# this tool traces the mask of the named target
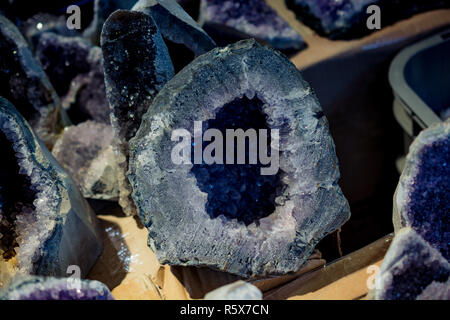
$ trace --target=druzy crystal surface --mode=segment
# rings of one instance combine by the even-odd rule
[[[33,274],[64,276],[69,265],[79,265],[82,275],[86,275],[102,251],[102,243],[95,215],[71,179],[55,160],[43,144],[35,135],[25,120],[7,100],[0,98],[0,142],[6,156],[2,158],[0,188],[0,270],[8,270],[13,274],[17,272]]]
[[[78,125],[65,128],[61,136],[56,142],[52,152],[57,161],[64,167],[78,185],[84,197],[93,199],[114,200],[118,200],[117,171],[117,164],[112,146],[114,136],[114,132],[111,126],[105,124],[92,121],[87,121]]]
[[[195,55],[199,55],[208,52],[216,46],[214,42],[188,14],[184,10],[175,0],[140,0],[133,6],[132,10],[144,12],[153,18],[163,37],[175,43],[183,44],[195,53]]]
[[[397,233],[383,261],[383,263],[375,282],[374,298],[392,300],[439,299],[450,300],[450,265],[446,258],[443,257],[439,251],[435,249],[411,228],[404,228]]]
[[[379,6],[381,13],[381,28],[388,25],[417,13],[433,9],[449,7],[450,3],[445,0],[399,0],[395,1],[389,0],[338,0],[334,1],[328,0],[285,0],[287,7],[293,10],[296,14],[299,20],[313,29],[320,34],[335,39],[350,39],[363,36],[373,31],[367,28],[366,22],[372,12],[370,14],[366,13],[367,7],[373,4]]]
[[[131,188],[125,176],[128,166],[129,147],[128,142],[135,134],[141,122],[142,117],[149,107],[153,99],[166,82],[173,76],[174,71],[167,48],[158,29],[151,16],[140,12],[118,10],[108,17],[102,32],[101,43],[103,54],[103,62],[107,96],[111,110],[111,123],[115,132],[115,144],[118,155],[117,159],[119,168],[118,173],[118,181],[120,192],[119,202],[127,215],[135,214],[134,204],[130,196]]]
[[[34,57],[26,41],[14,25],[7,19],[0,15],[0,95],[9,100],[14,104],[44,142],[50,146],[54,143],[55,134],[59,130],[61,111],[59,98],[40,64]]]
[[[29,277],[16,277],[8,287],[0,291],[0,299],[5,300],[114,300],[108,288],[102,283],[97,281],[66,278],[40,277],[35,276]]]
[[[246,34],[250,37],[266,40],[273,47],[280,50],[285,50],[289,49],[296,50],[302,49],[305,45],[301,37],[295,30],[290,27],[288,23],[281,18],[274,9],[269,6],[264,0],[201,0],[200,20],[201,24],[215,24],[217,29],[221,26],[233,28]]]
[[[333,142],[328,130],[327,121],[316,98],[293,64],[280,53],[260,45],[255,40],[245,40],[223,48],[217,48],[197,58],[169,81],[156,97],[148,110],[136,135],[130,142],[130,168],[128,177],[133,188],[133,198],[137,206],[139,215],[149,231],[149,245],[155,252],[160,262],[178,265],[206,266],[246,277],[254,277],[281,274],[298,270],[306,260],[320,239],[340,226],[349,218],[349,206],[338,185],[339,171]],[[279,130],[279,176],[260,178],[260,172],[242,163],[235,168],[198,166],[191,164],[175,164],[171,157],[174,143],[171,139],[173,130],[182,128],[193,133],[194,121],[202,121],[204,129],[212,125],[220,131],[220,125],[275,129]],[[224,174],[214,179],[215,169],[223,170]],[[270,148],[270,152],[276,152],[276,148]]]
[[[397,230],[406,226],[411,227],[436,249],[440,251],[446,259],[450,259],[450,251],[449,247],[450,241],[450,164],[450,119],[445,122],[437,124],[421,132],[410,147],[408,155],[406,159],[405,168],[401,176],[394,199],[394,225]]]

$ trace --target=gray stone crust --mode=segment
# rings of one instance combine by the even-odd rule
[[[146,114],[136,135],[130,142],[130,161],[128,177],[133,188],[133,198],[137,206],[139,215],[150,232],[148,242],[161,263],[191,266],[206,266],[246,277],[253,277],[282,274],[299,270],[321,238],[340,227],[350,216],[349,206],[337,183],[339,176],[338,163],[327,121],[313,92],[292,63],[280,53],[260,45],[253,40],[245,40],[224,48],[217,48],[197,58],[169,81],[157,96]],[[212,220],[205,210],[207,195],[198,189],[195,178],[190,171],[192,165],[174,165],[170,156],[173,143],[170,139],[172,130],[183,127],[192,133],[193,120],[209,120],[224,104],[244,95],[251,99],[256,95],[265,104],[263,110],[267,115],[270,128],[280,128],[280,169],[287,174],[284,181],[288,186],[281,197],[275,201],[279,204],[271,215],[247,226],[234,220],[228,220],[222,216]]]

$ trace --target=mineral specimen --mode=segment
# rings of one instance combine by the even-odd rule
[[[449,7],[450,3],[445,0],[429,0],[425,1],[421,0],[399,0],[395,1],[387,0],[339,0],[335,1],[325,0],[285,0],[287,7],[293,10],[296,14],[299,20],[313,29],[321,35],[335,39],[351,39],[363,36],[373,31],[366,27],[366,22],[370,15],[366,11],[368,6],[372,5],[376,5],[380,8],[381,16],[381,28],[399,20],[407,18],[414,14],[433,9]]]
[[[0,269],[31,274],[64,276],[69,265],[76,265],[80,267],[82,276],[86,274],[102,251],[102,241],[100,237],[97,221],[94,214],[67,173],[63,170],[43,144],[35,135],[25,120],[7,100],[0,98],[0,144],[4,154],[0,168]],[[8,265],[7,269],[1,266]]]
[[[393,216],[394,226],[396,231],[405,226],[411,227],[436,249],[440,251],[446,259],[450,259],[450,251],[449,247],[450,241],[450,164],[450,119],[445,122],[437,124],[421,132],[410,147],[406,160],[405,167],[401,176],[394,199],[394,212]]]
[[[117,164],[112,146],[114,134],[112,127],[104,124],[91,121],[87,121],[75,126],[66,127],[62,135],[56,142],[52,152],[57,161],[64,167],[78,185],[84,197],[89,198],[107,200],[113,200],[118,199],[117,172]]]
[[[251,37],[265,40],[273,47],[280,50],[288,50],[286,49],[298,50],[302,49],[305,45],[300,35],[285,21],[263,0],[202,0],[201,4],[200,19],[200,24],[214,24],[219,27],[224,25],[238,30],[247,34]]]
[[[194,55],[199,55],[208,52],[216,46],[215,43],[187,13],[183,9],[175,0],[140,0],[133,6],[132,10],[144,12],[152,17],[159,29],[163,37],[175,43],[182,44],[186,46],[196,54]]]
[[[262,300],[262,292],[258,288],[251,284],[241,280],[224,286],[214,290],[206,294],[204,298],[206,300]]]
[[[9,100],[17,107],[19,111],[31,125],[43,142],[50,146],[53,144],[55,138],[54,134],[60,129],[61,111],[59,98],[42,68],[31,52],[26,41],[14,25],[4,17],[0,15],[0,95]]]
[[[108,288],[102,283],[97,281],[66,278],[60,278],[29,276],[16,277],[9,286],[0,292],[0,300],[114,300]]]
[[[375,289],[373,295],[374,299],[401,300],[428,299],[437,299],[450,300],[450,263],[441,255],[439,251],[430,246],[420,235],[410,228],[404,228],[397,233],[383,261],[383,263],[375,282]]]
[[[156,25],[151,17],[143,13],[123,10],[117,10],[106,21],[102,32],[101,43],[103,54],[103,62],[107,96],[111,110],[111,123],[115,131],[115,137],[118,166],[118,181],[120,193],[119,202],[127,215],[135,214],[135,208],[130,195],[131,188],[125,176],[128,166],[129,147],[128,142],[135,134],[141,122],[142,117],[149,107],[154,97],[164,85],[173,75],[173,67],[166,47]]]
[[[102,30],[103,25],[110,14],[119,9],[125,9],[130,10],[137,0],[95,0],[94,5],[94,16],[92,21],[88,28],[84,31],[83,35],[91,40],[93,44],[98,45],[100,42],[100,38]]]
[[[136,135],[130,142],[130,160],[128,177],[133,188],[133,196],[140,217],[149,231],[149,244],[161,263],[180,265],[207,266],[245,277],[252,277],[281,274],[298,270],[304,263],[320,239],[340,226],[350,217],[349,206],[338,185],[339,171],[333,142],[328,130],[328,123],[314,94],[293,64],[283,55],[252,40],[244,40],[224,48],[217,48],[197,58],[169,81],[159,93],[148,110]],[[201,155],[202,143],[196,142],[206,129],[216,129],[208,132],[222,133],[220,124],[231,130],[252,128],[266,133],[260,136],[260,146],[265,144],[268,130],[273,137],[279,131],[279,148],[274,144],[264,156],[274,159],[279,155],[279,169],[272,171],[266,159],[255,164],[223,164],[218,161],[210,165],[195,162],[198,147]],[[173,161],[174,143],[171,138],[177,128],[182,132],[194,132],[194,163]],[[191,150],[191,140],[187,139],[188,145],[182,149],[183,153]],[[215,155],[224,154],[218,146]],[[198,128],[199,121],[203,122],[203,130]]]

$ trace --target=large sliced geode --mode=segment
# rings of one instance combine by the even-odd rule
[[[185,45],[187,47],[197,55],[204,54],[212,49],[217,45],[209,36],[184,10],[175,0],[140,0],[133,6],[132,10],[142,12],[151,16],[155,22],[164,38],[176,43]]]
[[[69,265],[76,265],[80,267],[82,275],[86,275],[102,251],[102,243],[96,218],[93,212],[69,176],[58,164],[47,149],[36,136],[23,118],[7,100],[0,98],[0,144],[4,153],[0,169],[0,269],[31,274],[65,276]]]
[[[420,235],[410,228],[404,228],[397,233],[383,261],[383,263],[375,282],[375,288],[372,294],[375,299],[384,300],[392,300],[437,299],[450,300],[450,263],[440,253],[426,242]]]
[[[0,300],[114,300],[108,288],[102,283],[98,281],[66,278],[40,277],[32,276],[15,277],[8,287],[0,291]]]
[[[149,245],[156,254],[160,262],[179,265],[207,266],[247,277],[282,274],[299,269],[322,237],[338,228],[350,217],[349,206],[338,185],[339,171],[333,142],[328,130],[328,125],[317,99],[294,65],[282,54],[260,45],[255,40],[245,40],[224,48],[217,48],[197,58],[167,83],[157,96],[148,110],[136,135],[130,142],[130,168],[128,176],[133,189],[133,197],[142,220],[149,231]],[[170,138],[174,129],[185,129],[192,133],[194,121],[204,121],[204,128],[247,128],[279,130],[279,171],[272,175],[260,175],[261,165],[175,164],[170,157],[175,143]]]
[[[274,48],[280,50],[299,50],[306,46],[301,37],[295,30],[290,27],[288,23],[281,18],[274,9],[269,6],[264,0],[201,0],[200,23],[203,25],[207,24],[211,27],[220,28],[220,26],[226,26],[243,32],[251,37],[265,40]]]
[[[323,0],[285,0],[287,7],[293,10],[296,14],[299,20],[313,29],[321,35],[329,37],[332,39],[352,39],[360,37],[377,30],[371,30],[366,26],[366,22],[373,12],[367,13],[366,10],[371,5],[376,5],[380,8],[381,16],[381,27],[387,26],[395,22],[409,17],[420,12],[441,8],[449,7],[450,3],[446,0],[398,0],[394,1],[390,0],[341,0],[337,1]]]
[[[105,76],[106,92],[111,110],[111,123],[115,132],[115,147],[117,152],[118,172],[118,181],[120,193],[119,203],[126,214],[131,215],[136,212],[131,196],[131,188],[125,174],[128,169],[129,141],[135,134],[141,122],[142,117],[149,107],[153,99],[166,82],[173,76],[174,71],[167,48],[158,29],[153,20],[149,15],[143,13],[124,10],[118,10],[109,16],[104,25],[101,37],[101,44],[103,52],[103,63]]]
[[[436,249],[448,260],[450,259],[450,196],[450,119],[445,122],[436,124],[421,132],[410,147],[406,160],[405,167],[400,178],[394,198],[394,210],[393,217],[394,227],[396,231],[406,226],[411,227]]]
[[[43,142],[50,146],[54,143],[55,133],[60,130],[61,111],[59,98],[42,68],[40,64],[34,57],[26,41],[11,21],[0,15],[0,95],[9,100],[17,107],[19,111],[31,125]]]

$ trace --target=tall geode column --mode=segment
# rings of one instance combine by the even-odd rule
[[[167,48],[156,25],[151,17],[143,13],[123,10],[118,10],[109,16],[104,25],[101,37],[101,44],[103,52],[103,63],[105,75],[106,92],[111,110],[111,123],[115,132],[116,148],[118,165],[119,203],[127,215],[133,215],[137,211],[131,198],[131,188],[125,175],[128,169],[129,146],[128,142],[135,134],[140,124],[142,116],[148,109],[153,99],[166,82],[173,76],[174,71]]]
[[[0,177],[0,276],[5,277],[7,273],[13,274],[18,273],[59,276],[66,276],[67,269],[71,264],[80,267],[81,276],[86,276],[102,251],[102,243],[99,226],[94,213],[80,193],[69,175],[63,170],[43,144],[35,135],[27,123],[10,102],[0,97],[0,142],[3,152],[1,160]]]
[[[338,164],[327,121],[315,96],[294,65],[282,54],[260,45],[253,40],[245,40],[224,48],[217,48],[197,58],[167,83],[154,100],[144,117],[136,135],[130,142],[129,178],[133,189],[133,198],[137,206],[139,215],[149,231],[148,243],[161,263],[194,266],[207,266],[245,277],[252,277],[282,274],[299,269],[322,237],[340,227],[350,216],[348,204],[337,183],[339,176]],[[175,129],[184,129],[192,133],[195,121],[202,121],[204,129],[250,128],[272,130],[279,129],[279,170],[274,175],[260,175],[261,165],[175,164],[170,156],[176,143],[170,139]]]

